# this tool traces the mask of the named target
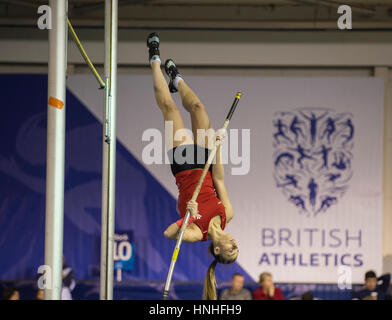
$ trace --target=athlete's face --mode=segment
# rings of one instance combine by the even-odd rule
[[[219,239],[218,244],[219,249],[220,253],[223,257],[225,260],[229,260],[231,261],[236,260],[237,257],[239,252],[238,246],[235,239],[229,234],[225,235]]]

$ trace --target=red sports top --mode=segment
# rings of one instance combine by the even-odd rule
[[[275,286],[274,296],[272,297],[268,296],[264,291],[263,288],[260,287],[254,291],[253,292],[253,300],[284,300],[284,296],[283,293],[280,288],[276,287]]]
[[[224,206],[216,194],[210,170],[208,171],[196,201],[198,204],[198,208],[201,218],[193,222],[201,229],[203,236],[202,241],[207,241],[209,224],[211,219],[217,215],[221,216],[221,226],[223,231],[226,224],[226,215]],[[175,175],[177,186],[179,190],[178,207],[181,217],[184,218],[186,214],[186,209],[187,203],[192,197],[194,191],[197,185],[202,172],[202,170],[194,169],[186,170],[180,172]]]

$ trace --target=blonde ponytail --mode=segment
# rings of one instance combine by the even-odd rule
[[[217,263],[228,264],[232,263],[236,260],[236,256],[234,259],[226,259],[222,256],[224,255],[215,254],[214,249],[213,242],[211,242],[208,249],[210,253],[214,256],[214,260],[210,265],[207,271],[207,273],[204,281],[203,298],[205,300],[217,300],[216,284],[215,271],[217,264]]]
[[[205,300],[217,300],[216,284],[215,271],[216,266],[218,262],[217,260],[214,260],[210,265],[207,271],[207,273],[204,281],[203,298]]]

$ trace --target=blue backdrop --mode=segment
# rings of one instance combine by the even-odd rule
[[[47,94],[47,75],[0,75],[0,85],[2,92],[0,126],[1,147],[0,152],[0,279],[34,279],[39,266],[44,263],[45,205]],[[74,95],[67,90],[66,99],[66,149],[65,172],[64,235],[64,252],[66,263],[73,268],[77,279],[97,279],[99,275],[99,247],[101,207],[102,125],[83,105]],[[129,280],[165,280],[175,242],[165,239],[162,233],[168,225],[178,219],[176,211],[176,201],[148,172],[118,140],[117,142],[116,219],[116,230],[132,230],[134,238],[134,269],[129,272],[123,272],[122,277]],[[204,280],[205,273],[212,258],[207,253],[207,243],[188,244],[184,243],[174,273],[173,280]],[[233,272],[242,272],[248,282],[252,280],[237,263],[231,265],[217,266],[217,280],[229,280]]]

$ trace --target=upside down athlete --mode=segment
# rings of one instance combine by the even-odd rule
[[[165,121],[171,121],[173,125],[173,145],[167,146],[172,172],[179,190],[178,209],[181,219],[169,226],[164,233],[167,238],[176,240],[188,209],[192,213],[183,237],[183,241],[190,242],[213,240],[208,248],[214,258],[206,273],[203,296],[206,300],[216,300],[215,277],[215,269],[218,262],[225,264],[233,263],[237,258],[239,251],[235,239],[229,234],[224,232],[225,226],[233,217],[233,209],[228,196],[224,182],[224,170],[219,149],[216,154],[216,164],[210,166],[196,201],[190,201],[197,185],[205,164],[211,151],[208,147],[214,144],[214,135],[208,134],[201,139],[197,134],[197,129],[203,129],[210,133],[212,128],[204,106],[199,99],[182,78],[173,60],[169,59],[165,62],[165,71],[170,79],[168,86],[161,70],[161,64],[159,48],[160,38],[155,32],[147,37],[147,45],[149,49],[149,61],[152,69],[155,98]],[[197,138],[196,144],[190,135],[186,133],[181,115],[170,93],[179,92],[184,108],[190,113],[191,119],[193,136]],[[215,137],[223,142],[225,135],[224,130],[219,130]],[[182,159],[191,157],[195,159],[184,163],[175,160],[180,153]],[[182,139],[176,141],[176,133],[180,129]],[[200,155],[205,155],[202,162],[200,162]]]

